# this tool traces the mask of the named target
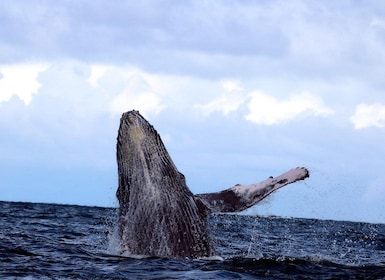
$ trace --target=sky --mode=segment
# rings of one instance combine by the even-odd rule
[[[155,126],[179,170],[184,174],[193,193],[215,192],[238,184],[253,184],[298,166],[306,166],[310,171],[310,179],[284,187],[260,204],[248,210],[245,214],[252,214],[385,223],[385,66],[385,3],[381,1],[313,1],[309,0],[233,1],[74,1],[2,0],[0,8],[0,200],[57,203],[116,207],[117,171],[115,153],[117,132],[121,113],[137,109]]]

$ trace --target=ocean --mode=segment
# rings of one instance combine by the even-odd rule
[[[274,217],[264,217],[227,214],[214,215],[210,217],[211,233],[218,257],[208,259],[190,260],[179,260],[139,256],[121,256],[117,247],[116,232],[117,209],[109,208],[48,204],[13,202],[0,202],[0,279],[385,279],[385,224],[376,224],[323,220]]]

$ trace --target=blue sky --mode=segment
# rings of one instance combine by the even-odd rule
[[[273,215],[385,223],[385,145],[385,79],[385,4],[379,1],[141,1],[6,1],[0,2],[0,200],[46,202],[87,205],[116,206],[117,172],[115,158],[115,141],[121,113],[136,108],[156,127],[180,171],[185,174],[190,188],[194,193],[217,191],[241,183],[246,184],[259,182],[271,175],[276,176],[296,166],[307,166],[311,172],[309,180],[282,188],[265,202],[247,211],[252,214]]]

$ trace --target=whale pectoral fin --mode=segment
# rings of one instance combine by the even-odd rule
[[[309,171],[303,167],[298,167],[293,169],[292,169],[275,178],[271,177],[259,183],[250,185],[242,185],[238,184],[231,188],[219,192],[199,194],[195,195],[195,199],[200,199],[212,213],[225,212],[237,212],[242,211],[254,205],[276,190],[286,185],[305,179],[309,176]]]

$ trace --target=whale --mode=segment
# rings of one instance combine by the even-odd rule
[[[157,131],[138,111],[134,110],[122,114],[117,137],[116,152],[118,172],[118,188],[116,194],[119,203],[118,214],[118,233],[121,252],[131,255],[139,255],[180,259],[184,258],[193,259],[215,256],[215,250],[211,242],[208,216],[213,213],[238,212],[251,207],[281,187],[304,179],[309,177],[309,171],[303,167],[294,168],[277,177],[270,177],[260,183],[249,185],[238,184],[230,188],[218,192],[210,193],[193,194],[186,184],[185,176],[177,169]]]

